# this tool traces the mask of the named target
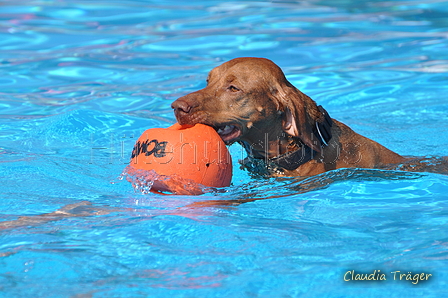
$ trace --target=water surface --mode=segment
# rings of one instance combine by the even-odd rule
[[[240,56],[267,57],[278,64],[293,84],[325,107],[330,114],[362,134],[405,156],[448,156],[448,1],[274,1],[270,2],[172,1],[132,1],[3,1],[0,13],[0,158],[1,188],[0,297],[382,297],[442,297],[447,295],[447,209],[448,177],[440,174],[347,169],[330,172],[301,181],[294,178],[276,179],[253,178],[237,166],[244,153],[237,144],[230,147],[234,162],[233,186],[199,196],[166,196],[135,192],[130,183],[117,179],[128,162],[135,140],[148,128],[169,126],[176,121],[169,104],[178,97],[205,86],[206,73],[221,63]],[[387,281],[366,282],[344,281],[346,271],[369,273],[379,270],[387,275]],[[409,281],[392,279],[395,271],[433,274],[429,281],[415,285]]]

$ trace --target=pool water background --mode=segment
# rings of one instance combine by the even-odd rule
[[[145,195],[135,192],[130,184],[118,178],[129,159],[136,138],[149,127],[167,127],[175,121],[170,105],[176,98],[205,86],[206,75],[212,68],[232,58],[243,56],[267,57],[277,63],[294,85],[323,105],[332,116],[362,134],[403,155],[428,156],[448,156],[448,1],[275,1],[269,2],[169,1],[2,1],[0,9],[0,172],[1,178],[0,297],[379,297],[443,297],[448,295],[447,175],[424,173],[405,173],[370,170],[338,170],[299,181],[293,178],[257,180],[238,168],[238,159],[245,156],[238,144],[230,147],[234,162],[233,184],[224,191],[196,196]],[[350,270],[367,273],[377,270],[387,273],[388,281],[366,282],[343,282],[344,273]],[[390,271],[433,273],[431,280],[414,285],[407,281],[394,281]],[[191,207],[193,203],[253,199],[261,199],[240,205]],[[75,217],[39,216],[62,208]]]

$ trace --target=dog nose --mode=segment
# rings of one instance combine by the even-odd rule
[[[183,100],[179,99],[177,99],[177,100],[173,102],[171,106],[176,112],[180,111],[185,113],[187,114],[190,112],[191,108],[191,107],[188,103]]]

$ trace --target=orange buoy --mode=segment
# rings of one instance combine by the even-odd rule
[[[199,194],[197,185],[193,188],[197,190],[191,191],[191,184],[198,184],[209,187],[225,187],[230,185],[232,174],[232,163],[230,154],[221,138],[213,128],[199,123],[193,126],[182,126],[177,123],[168,128],[154,128],[146,130],[137,141],[132,152],[128,173],[135,175],[140,170],[148,171],[153,174],[145,176],[152,180],[151,192],[170,192],[180,194]],[[185,186],[189,183],[190,191],[181,190]]]

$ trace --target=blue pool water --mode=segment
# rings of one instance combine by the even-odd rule
[[[227,60],[241,56],[267,57],[280,65],[291,82],[326,108],[332,116],[404,156],[448,156],[448,1],[296,1],[234,2],[209,1],[2,1],[0,9],[0,196],[0,297],[448,297],[448,175],[352,169],[333,171],[301,181],[293,178],[273,179],[253,178],[238,168],[238,159],[245,157],[238,144],[230,147],[234,163],[233,185],[219,192],[195,196],[158,195],[135,192],[130,183],[118,179],[128,160],[137,137],[148,128],[169,126],[176,121],[169,105],[174,99],[205,86],[207,71]],[[349,281],[352,269],[357,273],[385,273],[386,281]],[[390,272],[432,274],[428,280],[414,284]]]

